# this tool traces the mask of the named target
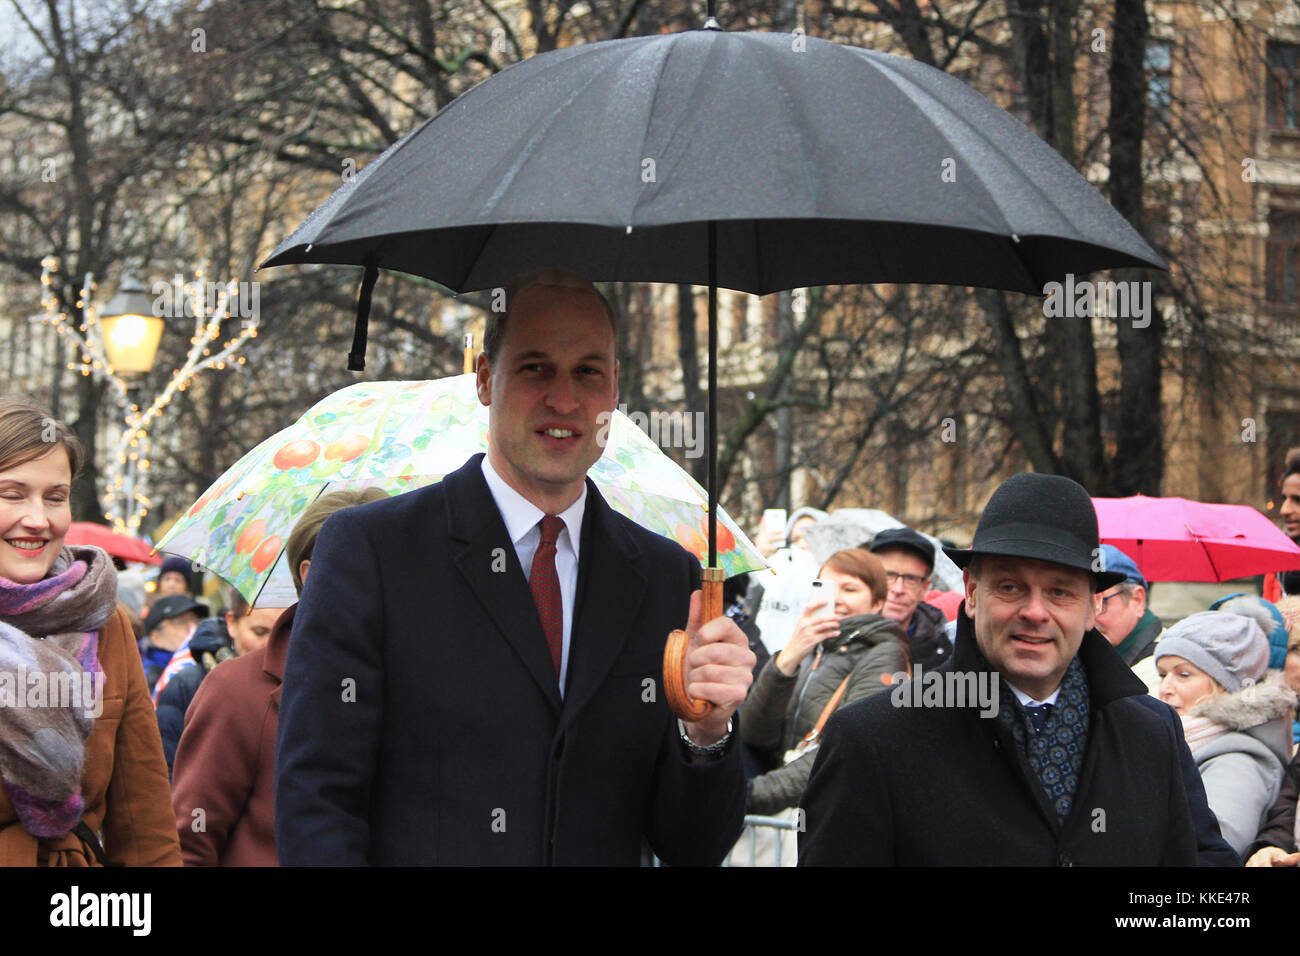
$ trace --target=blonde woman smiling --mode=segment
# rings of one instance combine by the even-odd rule
[[[1240,856],[1251,845],[1278,793],[1284,769],[1290,758],[1290,716],[1297,699],[1278,672],[1266,675],[1270,647],[1264,633],[1253,620],[1218,610],[1192,615],[1167,630],[1155,650],[1155,663],[1161,681],[1158,695],[1181,716],[1186,739],[1204,784],[1209,805],[1218,819],[1223,836]]]

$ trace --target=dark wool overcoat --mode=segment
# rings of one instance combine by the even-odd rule
[[[1087,673],[1091,714],[1084,763],[1069,817],[1062,824],[1010,735],[997,718],[981,718],[979,707],[896,707],[895,694],[881,694],[840,710],[828,723],[803,801],[806,831],[800,836],[799,865],[866,865],[1191,866],[1196,864],[1196,844],[1183,782],[1175,727],[1134,698],[1147,690],[1096,630],[1085,633],[1078,655]],[[972,622],[962,609],[953,658],[935,673],[991,670],[973,638]]]
[[[666,864],[718,865],[734,843],[742,825],[745,784],[735,737],[720,758],[694,763],[680,740],[678,723],[667,708],[662,685],[662,654],[669,631],[686,625],[690,593],[699,586],[700,562],[681,547],[614,512],[588,478],[566,690],[563,699],[531,591],[476,457],[435,485],[333,514],[322,528],[295,619],[282,685],[276,760],[276,838],[281,864],[491,865],[640,864],[643,839]]]

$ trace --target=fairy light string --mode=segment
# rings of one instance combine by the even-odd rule
[[[132,400],[129,383],[111,366],[93,300],[97,286],[91,273],[86,273],[76,301],[80,322],[61,311],[53,287],[60,266],[57,257],[51,255],[42,259],[42,324],[54,327],[60,337],[70,339],[77,347],[77,359],[66,368],[107,384],[106,392],[119,409],[118,417],[125,426],[104,470],[104,486],[99,495],[104,514],[115,532],[135,535],[153,503],[145,492],[150,467],[151,428],[160,421],[177,393],[186,390],[196,376],[207,369],[220,370],[246,363],[246,357],[238,353],[247,341],[257,336],[258,315],[243,317],[240,332],[213,350],[221,335],[221,323],[229,317],[228,304],[234,282],[217,285],[215,299],[210,306],[204,266],[200,266],[192,283],[183,284],[181,302],[172,302],[173,315],[193,314],[194,328],[185,362],[173,372],[163,390],[143,409]]]

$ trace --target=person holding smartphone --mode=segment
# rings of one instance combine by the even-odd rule
[[[904,634],[897,623],[881,615],[887,596],[886,572],[881,560],[864,549],[845,549],[834,554],[822,565],[810,600],[789,642],[762,670],[741,710],[740,731],[745,744],[783,757],[783,766],[749,780],[746,813],[769,815],[798,805],[811,770],[822,725],[837,708],[889,688],[898,674],[911,672]]]

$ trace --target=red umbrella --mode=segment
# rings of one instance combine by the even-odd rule
[[[1300,548],[1263,513],[1249,506],[1205,503],[1177,497],[1155,498],[1140,495],[1126,498],[1093,498],[1102,543],[1113,545],[1130,556],[1148,581],[1203,581],[1220,582],[1267,572],[1300,569]]]
[[[949,623],[957,618],[958,611],[965,599],[965,593],[956,591],[932,590],[925,595],[923,601],[941,610]]]
[[[155,565],[161,565],[162,557],[152,553],[152,546],[141,539],[113,532],[107,527],[90,522],[74,522],[70,525],[64,543],[95,546],[101,548],[109,554],[129,561]]]

